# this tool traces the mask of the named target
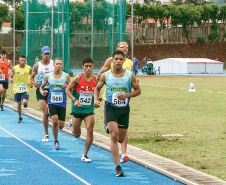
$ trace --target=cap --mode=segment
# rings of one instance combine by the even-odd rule
[[[47,46],[43,46],[45,47],[42,47],[41,51],[43,54],[50,53],[51,53],[50,48]]]

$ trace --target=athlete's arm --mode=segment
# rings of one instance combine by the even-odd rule
[[[72,91],[74,87],[76,87],[79,82],[80,76],[78,75],[76,75],[72,80],[67,87],[65,91],[69,98],[73,100],[74,100],[74,106],[79,107],[81,106],[81,103],[73,96]]]
[[[101,74],[109,70],[111,66],[112,59],[110,58],[106,60],[103,66],[100,70],[97,76],[97,79],[99,82]]]
[[[120,93],[118,96],[118,97],[120,100],[124,100],[129,97],[133,97],[137,96],[141,94],[141,90],[138,82],[137,81],[137,80],[134,74],[132,74],[132,77],[131,84],[134,90],[134,91],[127,93]]]
[[[100,107],[101,103],[100,98],[99,100],[100,95],[100,91],[103,86],[105,83],[105,73],[103,73],[100,77],[100,79],[94,91],[94,107],[96,107],[96,108]]]
[[[9,60],[8,59],[8,64],[10,71],[8,75],[10,75],[10,74],[12,71],[13,65],[12,67],[12,62]]]
[[[31,83],[34,85],[38,88],[40,87],[40,82],[37,83],[37,85],[34,79],[34,78],[37,73],[38,67],[38,63],[36,63],[33,67],[33,68],[30,78]]]
[[[48,92],[47,90],[44,90],[44,88],[48,81],[48,74],[46,74],[43,81],[41,86],[40,89],[40,93],[44,96],[45,96],[49,93]]]
[[[14,66],[11,70],[9,77],[9,78],[10,83],[13,83],[14,79],[13,81],[14,71]]]
[[[31,80],[29,86],[31,88],[33,87],[33,83],[32,85]],[[30,70],[29,72],[31,75],[32,71],[32,68],[30,66]]]
[[[70,83],[70,77],[67,73],[67,83],[66,84],[64,83],[63,82],[62,86],[65,90]]]

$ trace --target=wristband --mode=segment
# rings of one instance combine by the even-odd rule
[[[72,100],[73,102],[74,103],[77,99],[76,98]]]

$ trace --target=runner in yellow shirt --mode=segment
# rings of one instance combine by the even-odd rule
[[[116,50],[120,50],[123,51],[124,55],[124,62],[122,67],[123,69],[127,69],[130,71],[132,71],[133,67],[133,63],[130,59],[126,58],[126,56],[128,53],[128,45],[126,41],[121,41],[117,44],[116,49]],[[129,160],[129,158],[126,154],[128,138],[128,133],[127,133],[125,138],[123,142],[122,144],[121,142],[121,150],[122,154],[120,160],[120,162],[128,162]],[[100,70],[98,74],[97,79],[99,81],[101,74],[109,70],[113,69],[113,61],[112,56],[105,61],[104,65]],[[110,133],[109,132],[106,121],[106,98],[105,93],[106,95],[106,86],[105,86],[103,95],[103,99],[104,115],[105,132],[108,133]]]
[[[22,123],[21,110],[21,100],[23,101],[23,105],[26,109],[28,102],[30,90],[33,86],[33,85],[30,81],[30,73],[32,72],[32,68],[28,65],[26,65],[26,56],[24,55],[20,55],[19,60],[19,64],[13,67],[12,70],[12,71],[9,77],[10,83],[13,83],[13,77],[15,74],[15,81],[13,89],[14,95],[14,101],[17,102],[17,109],[19,116],[19,118],[18,123]]]

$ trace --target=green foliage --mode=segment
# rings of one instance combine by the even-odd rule
[[[139,39],[137,38],[133,41],[138,44],[139,43]]]
[[[219,29],[219,24],[218,24],[215,22],[213,22],[211,26],[211,30],[216,31],[217,31],[218,27]]]
[[[141,39],[145,40],[147,38],[145,37],[147,36],[143,35],[142,34]]]
[[[0,4],[0,29],[1,31],[2,24],[5,20],[8,15],[9,10],[7,5],[3,4]]]
[[[224,32],[223,35],[224,38],[226,38],[226,32]]]
[[[24,30],[24,8],[22,4],[18,4],[20,5],[15,5],[15,30]],[[13,12],[11,12],[10,16],[11,24],[11,28],[13,28]],[[38,22],[40,21],[35,21]]]
[[[200,36],[198,36],[197,41],[197,42],[202,43],[206,41],[206,37]]]
[[[219,35],[219,32],[215,31],[213,32],[212,32],[208,35],[208,39],[209,41],[213,41],[217,39],[218,39]]]
[[[6,4],[13,5],[13,0],[1,0],[6,3]],[[22,0],[15,0],[15,3],[18,4],[22,2]]]

